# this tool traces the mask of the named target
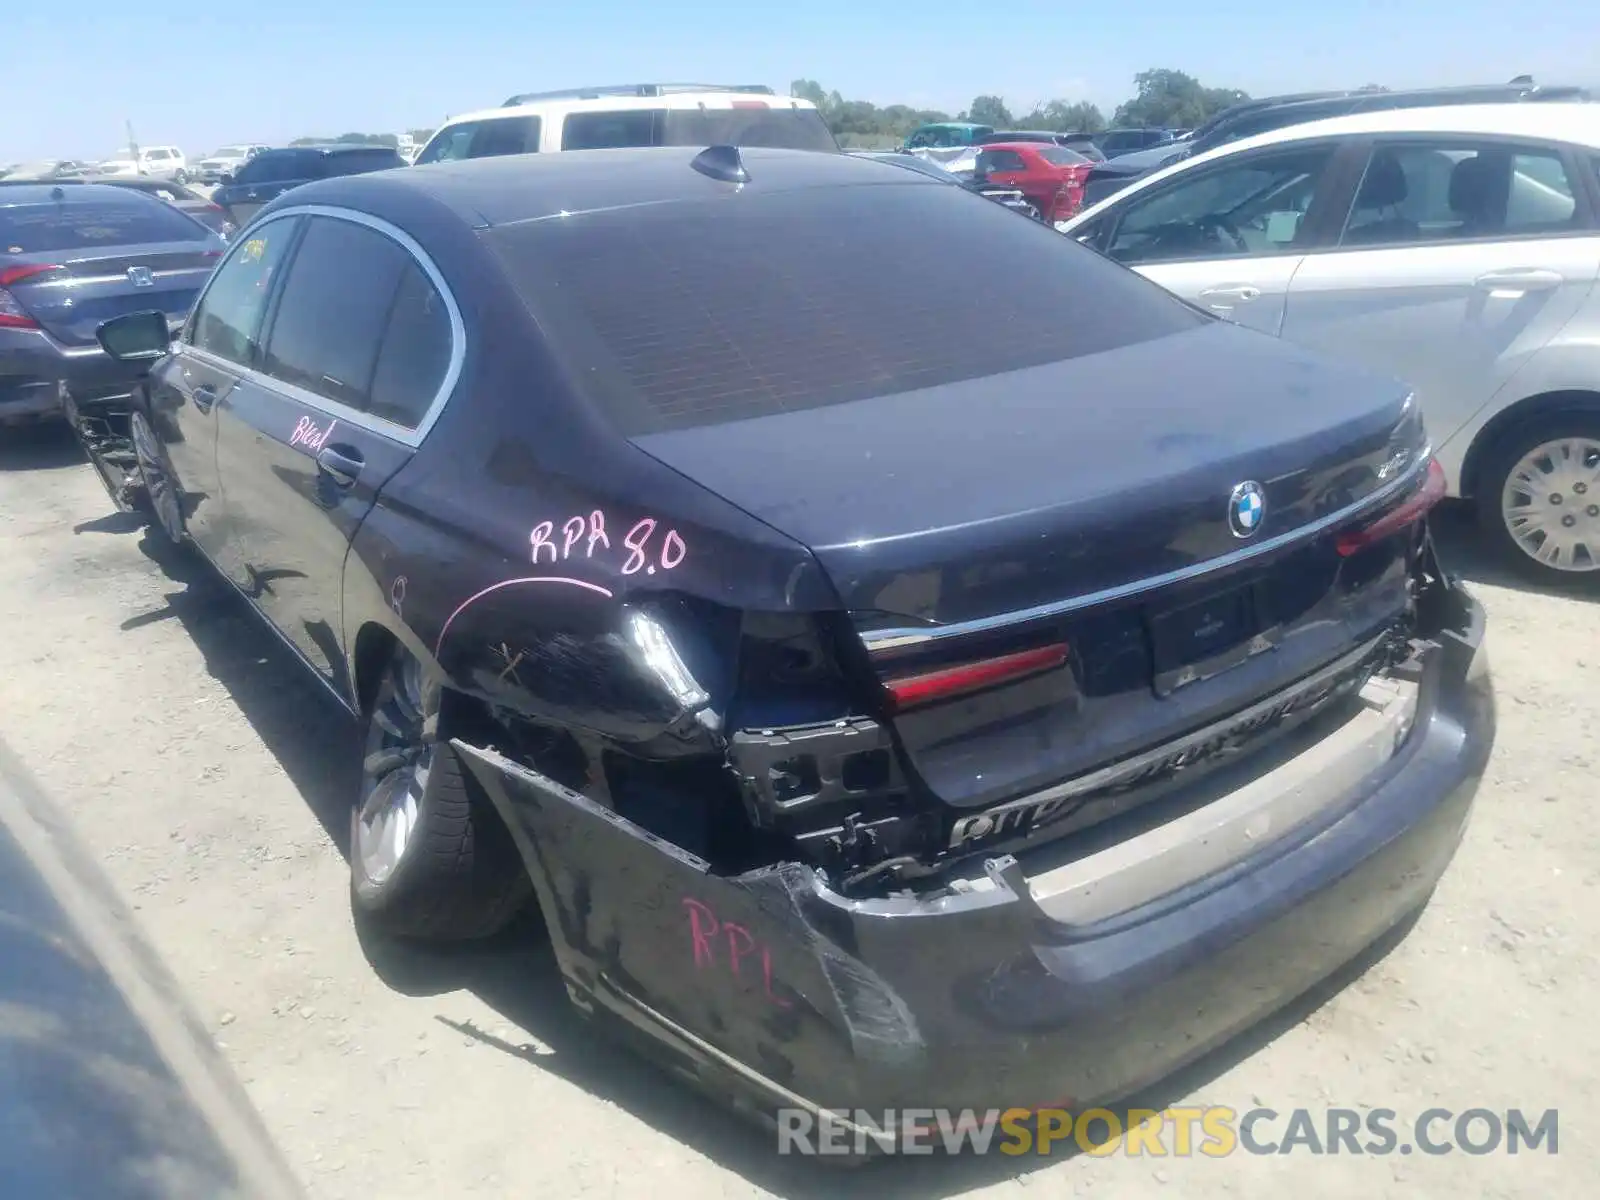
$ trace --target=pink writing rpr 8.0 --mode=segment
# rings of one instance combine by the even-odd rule
[[[331,420],[325,428],[318,426],[310,416],[301,416],[294,427],[289,443],[290,447],[300,447],[316,452],[322,449],[337,424],[337,420]]]
[[[682,902],[688,916],[693,962],[698,970],[721,970],[740,981],[754,981],[758,969],[764,998],[775,1007],[787,1009],[793,1005],[774,991],[773,964],[770,948],[760,942],[742,925],[720,919],[710,906],[696,899],[685,897]]]
[[[595,509],[587,515],[572,515],[558,526],[552,519],[541,522],[530,532],[530,556],[533,563],[560,563],[576,557],[593,558],[597,549],[612,550],[605,512]],[[621,545],[629,552],[620,569],[622,575],[631,575],[641,572],[650,575],[677,568],[687,556],[688,548],[682,536],[674,529],[666,529],[658,539],[659,522],[654,517],[645,517],[636,522],[622,538]]]

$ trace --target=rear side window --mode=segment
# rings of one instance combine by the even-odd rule
[[[286,218],[268,222],[249,239],[234,246],[218,267],[191,320],[189,341],[197,348],[242,366],[254,366],[258,356],[258,336],[276,275],[301,219]]]
[[[713,203],[663,205],[502,226],[484,233],[555,349],[625,435],[717,423],[909,391],[1087,355],[1188,330],[1209,320],[1156,286],[1054,232],[960,188],[918,180],[907,171],[904,183],[721,197]],[[983,263],[982,269],[951,275],[951,263]]]
[[[839,146],[819,114],[813,109],[768,108],[764,103],[753,102],[747,107],[736,102],[732,109],[700,110],[666,110],[663,119],[662,144],[681,146],[724,144],[744,146],[835,152]]]
[[[1027,163],[1020,154],[1011,150],[982,150],[977,156],[976,170],[978,174],[988,174],[998,172],[1026,171]]]
[[[417,166],[430,163],[538,152],[540,142],[541,120],[535,116],[515,116],[467,122],[448,128],[430,142],[418,157]]]
[[[328,176],[346,176],[382,170],[404,165],[397,152],[389,150],[370,152],[363,151],[331,154],[324,157]]]
[[[247,184],[269,183],[316,179],[322,177],[324,168],[323,155],[312,151],[298,152],[292,151],[279,154],[268,153],[259,155],[243,166],[235,175],[235,182]]]
[[[562,150],[576,150],[598,148],[624,148],[657,145],[657,122],[662,113],[658,108],[623,111],[570,113],[565,119],[562,136]]]
[[[403,274],[415,262],[403,247],[372,228],[343,219],[312,217],[288,271],[272,322],[263,369],[272,377],[357,410],[367,408],[378,351]]]
[[[445,302],[426,273],[413,261],[403,272],[380,348],[372,384],[369,411],[372,415],[409,429],[418,427],[443,382],[449,363],[453,342],[451,323]]]
[[[213,237],[210,231],[155,197],[128,191],[125,202],[69,201],[31,205],[0,206],[0,253],[19,254],[89,250],[100,247],[166,242],[201,242]]]

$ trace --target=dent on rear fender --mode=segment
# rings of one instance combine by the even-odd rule
[[[534,881],[563,976],[588,999],[603,999],[607,987],[638,1001],[782,1084],[799,1060],[812,1072],[819,1058],[848,1073],[856,1061],[902,1063],[919,1057],[925,1042],[910,1007],[879,974],[832,938],[807,911],[826,918],[826,908],[805,901],[821,892],[818,876],[805,865],[786,861],[732,877],[714,875],[707,862],[552,780],[494,751],[455,739],[451,745],[490,797],[513,834]]]

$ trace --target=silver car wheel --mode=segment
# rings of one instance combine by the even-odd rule
[[[1502,489],[1501,516],[1507,531],[1518,548],[1537,562],[1555,570],[1577,574],[1600,570],[1600,442],[1584,436],[1546,441],[1527,452],[1508,473]]]
[[[362,801],[356,823],[354,850],[363,874],[372,884],[381,885],[391,877],[404,858],[420,820],[421,806],[433,765],[434,747],[425,734],[426,713],[423,675],[419,662],[405,655],[391,667],[391,679],[382,687],[369,729],[363,766]]]

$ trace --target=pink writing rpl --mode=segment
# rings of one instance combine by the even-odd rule
[[[773,991],[773,965],[770,949],[757,941],[745,927],[734,922],[722,921],[710,907],[699,900],[685,897],[682,902],[688,914],[693,960],[697,969],[720,969],[739,981],[753,980],[755,971],[759,968],[764,997],[771,1005],[786,1009],[793,1006]]]

